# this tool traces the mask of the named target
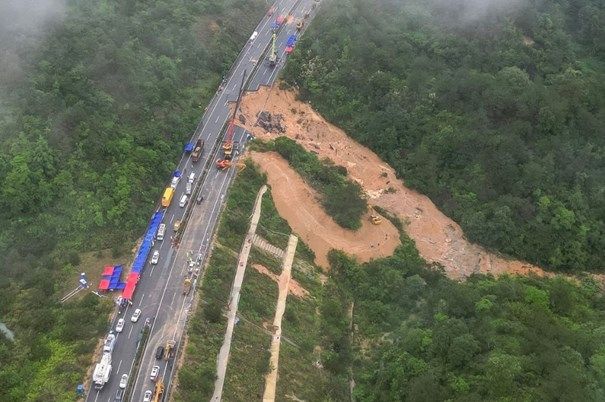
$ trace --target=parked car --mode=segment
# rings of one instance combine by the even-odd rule
[[[158,250],[155,250],[153,253],[151,261],[152,262],[150,263],[154,265],[158,263],[160,254]]]
[[[116,393],[115,400],[117,401],[121,401],[124,395],[125,390],[120,388],[119,387]]]
[[[152,392],[151,390],[146,390],[144,394],[143,402],[151,402]]]
[[[125,389],[127,385],[128,381],[128,374],[123,374],[120,380],[119,387],[120,388]]]
[[[164,346],[158,346],[158,348],[156,350],[155,358],[158,360],[162,359],[162,358],[164,354]]]
[[[120,318],[117,322],[115,330],[117,333],[121,333],[123,330],[125,324],[125,320],[122,318]]]
[[[155,382],[158,376],[160,368],[157,364],[156,366],[153,366],[153,367],[150,374],[150,380]]]
[[[141,311],[140,309],[136,309],[133,314],[131,318],[131,322],[136,323],[140,317],[141,313]]]

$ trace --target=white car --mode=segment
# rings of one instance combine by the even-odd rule
[[[153,367],[150,374],[150,380],[155,382],[155,381],[157,378],[160,368],[157,364],[156,366],[153,366]]]
[[[158,250],[155,250],[153,253],[151,261],[152,262],[150,263],[154,265],[158,263],[160,254]]]
[[[106,353],[111,353],[113,349],[115,343],[116,337],[113,333],[110,333],[107,337],[104,344],[103,352]]]
[[[123,374],[120,380],[119,387],[123,389],[126,388],[128,381],[128,374]]]
[[[131,318],[131,322],[136,323],[140,317],[141,313],[141,311],[140,309],[136,309],[133,314]]]
[[[175,177],[177,176],[173,177],[171,181],[171,185],[170,186],[175,189],[176,189],[177,186],[180,180],[180,177]]]
[[[115,330],[117,333],[121,333],[123,330],[125,324],[125,320],[122,318],[120,318],[117,323],[116,326]]]
[[[150,390],[146,390],[144,394],[143,402],[150,402],[151,400],[152,395],[152,391]]]

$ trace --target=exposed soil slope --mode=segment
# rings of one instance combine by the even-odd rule
[[[362,227],[356,231],[347,230],[338,225],[323,209],[317,200],[318,195],[304,181],[301,176],[290,167],[287,161],[278,154],[273,152],[263,153],[251,152],[250,156],[267,175],[275,205],[280,215],[287,220],[293,230],[316,254],[315,263],[322,267],[329,268],[327,254],[332,249],[342,250],[354,256],[362,262],[391,255],[400,243],[398,230],[386,219],[381,225],[374,225],[369,222],[369,217],[365,216],[362,221]]]
[[[403,181],[396,178],[394,170],[370,150],[351,139],[343,131],[328,123],[307,104],[296,100],[294,92],[263,87],[259,91],[246,94],[241,105],[242,114],[246,117],[246,128],[259,138],[267,140],[276,136],[255,125],[256,117],[261,110],[283,115],[284,134],[295,140],[308,150],[316,153],[321,157],[326,157],[347,168],[351,179],[359,182],[370,198],[369,203],[386,209],[398,216],[406,223],[406,231],[415,242],[422,257],[428,261],[442,265],[449,277],[458,279],[467,277],[473,273],[490,273],[496,275],[507,273],[547,275],[542,269],[526,262],[506,259],[468,241],[459,225],[439,211],[429,198],[405,187]],[[296,232],[315,250],[313,238],[321,236],[319,232],[325,232],[327,237],[336,241],[343,241],[342,235],[318,227],[326,213],[317,205],[323,215],[313,209],[308,209],[309,200],[305,201],[305,208],[300,208],[301,201],[313,196],[298,194],[303,200],[295,200],[291,186],[284,190],[275,190],[275,183],[291,180],[283,161],[274,154],[255,154],[254,159],[266,170],[274,170],[278,173],[270,173],[270,183],[274,189],[274,197],[279,213],[287,203],[291,215],[304,215],[307,233],[301,233],[297,228],[292,216],[284,215]],[[339,244],[339,248],[357,256],[361,250],[355,245],[348,246],[346,241]]]

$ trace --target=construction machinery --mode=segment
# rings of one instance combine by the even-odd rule
[[[156,383],[155,385],[152,402],[157,402],[161,401],[164,393],[164,387],[163,378],[159,378]]]
[[[222,147],[224,155],[223,159],[228,161],[232,159],[233,149],[233,138],[235,127],[235,123],[236,115],[240,105],[243,92],[243,88],[246,78],[247,72],[248,71],[244,70],[238,96],[234,110],[232,116],[230,120]]]
[[[224,159],[222,160],[218,160],[216,164],[217,168],[221,170],[224,170],[229,168],[230,167],[234,166],[238,169],[238,173],[239,172],[243,171],[246,167],[245,163],[241,162],[238,162],[234,163],[233,161]]]
[[[372,208],[370,206],[369,210],[370,214],[370,220],[374,225],[378,225],[382,223],[382,219],[378,213]]]
[[[276,32],[274,31],[272,35],[271,50],[271,51],[268,58],[269,64],[269,66],[273,68],[277,65],[278,57],[276,49]]]
[[[183,290],[182,294],[186,296],[187,295],[188,295],[191,289],[192,283],[191,278],[188,277],[184,279],[183,286]]]
[[[174,356],[175,352],[175,346],[176,344],[174,340],[169,340],[166,342],[164,359],[167,360],[168,360]]]

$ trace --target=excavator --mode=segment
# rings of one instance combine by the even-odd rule
[[[232,159],[233,147],[233,138],[235,127],[235,123],[236,115],[240,105],[243,92],[243,88],[245,81],[247,72],[248,71],[244,70],[237,100],[233,113],[232,117],[229,123],[225,137],[225,140],[222,146],[224,157],[223,161],[228,161]]]
[[[271,67],[275,67],[277,63],[278,59],[277,53],[276,50],[276,34],[277,33],[273,32],[272,37],[271,52],[268,58],[270,68]]]
[[[382,219],[371,206],[370,208],[369,206],[370,220],[374,225],[378,225],[382,223]]]

